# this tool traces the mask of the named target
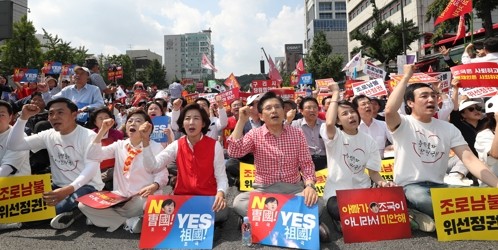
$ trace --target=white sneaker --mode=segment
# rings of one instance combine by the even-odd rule
[[[141,233],[143,217],[133,217],[127,219],[123,228],[124,228],[124,230],[128,231],[131,233]]]
[[[88,218],[86,218],[86,222],[84,223],[88,226],[90,226],[94,225],[92,221]]]
[[[0,223],[0,230],[14,229],[18,229],[21,228],[22,224],[23,223],[8,223],[4,224]]]
[[[425,232],[434,232],[436,228],[435,227],[435,223],[433,219],[430,216],[419,211],[414,209],[408,209],[409,215],[410,220],[412,220],[416,222],[416,224],[411,223],[412,227],[416,225],[419,227],[415,229]]]
[[[454,186],[471,186],[473,182],[473,181],[466,178],[462,178],[460,174],[456,173],[450,173],[444,177],[444,183]]]
[[[50,224],[52,228],[57,229],[64,229],[70,226],[74,221],[74,216],[73,212],[65,212],[60,214],[59,214],[51,220]]]

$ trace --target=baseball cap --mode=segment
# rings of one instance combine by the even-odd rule
[[[74,72],[79,71],[77,70],[82,70],[86,72],[87,72],[88,75],[92,74],[91,73],[89,69],[85,67],[77,66],[74,68]]]
[[[253,101],[259,101],[260,97],[260,94],[254,94],[256,95],[252,95],[248,97],[247,102],[247,106],[253,106],[251,105],[255,102]]]

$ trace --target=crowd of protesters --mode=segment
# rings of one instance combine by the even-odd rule
[[[436,227],[429,188],[471,184],[498,187],[498,139],[495,135],[498,109],[498,96],[488,100],[472,99],[458,95],[459,79],[452,80],[452,96],[441,92],[437,83],[408,83],[416,69],[413,65],[405,65],[403,76],[386,101],[363,95],[352,97],[344,96],[335,81],[328,85],[328,95],[320,104],[314,96],[298,96],[294,101],[284,100],[272,92],[253,94],[246,102],[237,99],[228,104],[228,111],[219,97],[212,102],[202,97],[189,104],[182,97],[183,85],[172,83],[169,90],[150,91],[140,82],[136,82],[125,101],[107,103],[103,97],[116,93],[116,87],[107,86],[98,74],[98,63],[91,59],[85,66],[75,66],[73,80],[64,83],[50,76],[38,83],[17,84],[15,90],[7,86],[7,76],[0,76],[0,91],[17,96],[17,100],[0,101],[0,176],[14,176],[45,173],[52,173],[52,191],[44,193],[44,202],[56,208],[56,216],[49,224],[56,229],[68,228],[83,212],[87,224],[105,228],[111,233],[121,227],[133,233],[140,233],[144,205],[148,195],[162,193],[166,185],[172,185],[173,194],[215,196],[212,208],[216,213],[216,222],[221,223],[227,220],[230,206],[241,218],[247,214],[250,192],[263,192],[302,195],[307,206],[318,204],[319,210],[329,212],[335,225],[319,224],[321,241],[329,241],[329,227],[340,230],[336,191],[356,188],[403,186],[413,228],[432,233]],[[111,190],[130,199],[121,205],[106,209],[95,209],[75,201],[77,197],[103,189]],[[254,163],[255,171],[254,191],[240,193],[231,204],[227,204],[226,195],[229,186],[240,184],[239,162]],[[463,63],[495,61],[498,56],[498,39],[490,38],[484,42],[478,58],[471,59],[467,49],[462,58]],[[150,140],[153,116],[171,116],[171,126],[163,131],[169,139],[166,143],[158,143]],[[394,155],[394,182],[387,181],[379,174],[381,161],[387,151]],[[319,199],[315,185],[315,172],[325,168],[329,169],[323,197]],[[0,229],[21,227],[20,223],[0,224]],[[444,47],[441,52],[445,57],[449,51]]]

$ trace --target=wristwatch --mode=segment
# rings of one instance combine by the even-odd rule
[[[306,187],[310,187],[316,191],[317,191],[315,184],[311,183],[309,183],[304,186]]]

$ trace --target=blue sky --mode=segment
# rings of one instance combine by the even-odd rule
[[[73,1],[53,0],[28,1],[31,12],[28,16],[40,34],[43,28],[51,34],[56,34],[64,40],[71,42],[73,46],[85,46],[90,53],[107,55],[124,54],[127,49],[148,49],[164,57],[164,35],[197,32],[211,27],[212,32],[212,42],[215,47],[215,65],[218,69],[216,78],[226,78],[232,72],[236,75],[251,73],[259,73],[259,61],[262,54],[260,48],[264,47],[267,53],[273,57],[284,55],[284,44],[293,43],[303,43],[305,30],[304,11],[304,0],[158,0],[143,1],[135,0],[111,0],[105,1],[89,0],[79,4]]]

